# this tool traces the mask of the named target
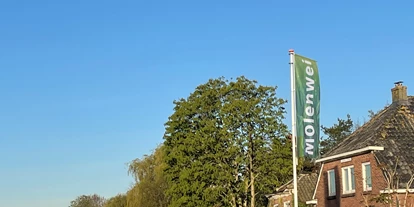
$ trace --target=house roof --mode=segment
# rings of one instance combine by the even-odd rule
[[[313,195],[317,182],[318,178],[318,174],[316,173],[311,173],[307,174],[300,174],[298,177],[298,200],[305,203],[307,201],[312,200]],[[277,193],[281,193],[288,189],[293,189],[293,179],[281,186],[277,189]]]
[[[397,162],[397,172],[399,176],[400,187],[405,188],[407,183],[414,171],[414,96],[408,96],[408,101],[402,102],[397,101],[388,106],[378,113],[370,120],[358,129],[323,156],[324,157],[328,157],[363,148],[370,146],[383,146],[384,150],[374,152],[378,162],[389,169],[394,168]]]

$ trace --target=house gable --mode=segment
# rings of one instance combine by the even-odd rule
[[[392,91],[393,103],[377,113],[373,118],[342,141],[336,146],[318,160],[316,162],[322,163],[320,172],[320,179],[315,190],[314,199],[316,198],[318,206],[360,206],[366,204],[372,205],[374,203],[369,203],[370,198],[376,197],[382,193],[386,193],[387,188],[397,189],[395,196],[399,197],[404,195],[407,189],[414,188],[413,180],[414,180],[414,97],[406,94],[406,87],[402,86],[401,82],[397,82]],[[411,195],[406,198],[400,200],[410,201],[414,199]],[[369,173],[372,181],[366,182],[366,177]],[[395,172],[395,177],[389,175]],[[414,193],[414,189],[410,191],[408,193]],[[381,206],[376,203],[375,206]]]
[[[319,161],[328,160],[336,156],[369,148],[370,147],[383,147],[384,150],[373,149],[377,162],[381,164],[384,169],[392,169],[396,167],[399,177],[398,188],[405,188],[414,172],[414,96],[406,96],[406,87],[399,83],[392,89],[393,103],[385,108],[377,114],[370,120],[341,142],[335,147],[323,156]],[[413,184],[408,188],[414,188]]]

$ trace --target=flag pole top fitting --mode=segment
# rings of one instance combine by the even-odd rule
[[[294,53],[294,50],[293,49],[289,49],[289,53]]]

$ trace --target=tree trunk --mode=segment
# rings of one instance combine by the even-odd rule
[[[237,207],[237,203],[236,198],[234,194],[232,194],[231,198],[232,196],[231,201],[232,199],[231,203],[232,201],[231,206],[233,207]]]
[[[255,207],[255,178],[253,162],[254,156],[253,157],[254,151],[254,145],[253,141],[252,132],[249,132],[249,138],[250,146],[248,151],[249,164],[250,190],[251,197],[250,202],[250,207]],[[253,130],[253,127],[251,127],[252,129],[250,130]]]
[[[245,197],[243,203],[243,207],[247,207],[248,205],[248,198],[247,194],[248,196],[249,182],[247,178],[245,178]]]
[[[251,201],[251,207],[255,207],[255,176],[253,170],[253,162],[251,154],[250,157],[250,187],[251,199],[250,203]]]
[[[231,192],[231,200],[232,204],[231,202],[232,207],[239,207],[239,203],[237,193],[235,193],[233,192],[235,191]],[[237,184],[239,182],[238,169],[238,164],[237,162],[233,162],[234,166],[236,166],[234,170],[235,183]],[[230,186],[229,184],[231,190],[232,190],[238,186],[236,185],[237,186],[232,186],[230,182]]]

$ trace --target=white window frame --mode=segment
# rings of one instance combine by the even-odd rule
[[[372,191],[372,167],[370,163],[371,162],[364,162],[366,163],[362,163],[362,170],[363,186],[363,190],[366,191]],[[371,169],[371,175],[369,175],[371,180],[371,187],[367,186],[366,181],[367,181],[365,165],[366,166],[369,165]]]
[[[328,180],[328,195],[331,196],[335,196],[336,194],[336,186],[335,175],[335,171],[333,168],[332,170],[328,170],[327,172]],[[335,185],[335,190],[334,188],[332,194],[331,192],[331,184],[332,180],[330,178],[330,172],[334,172],[333,181]]]
[[[354,180],[354,184],[356,185],[355,180],[355,175],[352,175],[351,171],[352,167],[354,169],[354,173],[355,173],[355,169],[353,165],[349,166],[347,166],[342,168],[342,184],[343,194],[348,194],[355,193],[355,189],[346,190],[345,188],[346,184],[346,180],[344,176],[347,176],[348,178],[348,185],[351,189],[352,187],[352,177],[350,176],[353,176]],[[348,174],[345,174],[345,170],[348,169]]]

